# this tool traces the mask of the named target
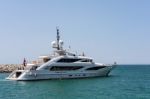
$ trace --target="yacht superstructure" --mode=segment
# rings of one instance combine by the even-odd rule
[[[56,49],[51,55],[39,56],[40,60],[39,61],[35,61],[32,63],[25,65],[25,68],[20,70],[16,70],[11,73],[6,79],[15,80],[34,80],[51,79],[55,79],[74,78],[82,78],[91,77],[108,76],[108,75],[110,72],[115,66],[116,65],[108,65],[99,63],[95,63],[92,58],[88,57],[87,57],[83,54],[84,55],[79,55],[75,54],[63,49],[63,44],[64,44],[62,40],[60,40],[59,31],[59,29],[57,29],[57,40],[52,42],[52,47]]]

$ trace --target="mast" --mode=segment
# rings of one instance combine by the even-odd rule
[[[57,50],[60,50],[59,40],[60,40],[59,30],[56,26],[57,34]]]

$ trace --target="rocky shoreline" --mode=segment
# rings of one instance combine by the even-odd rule
[[[15,70],[20,68],[20,69],[24,67],[22,64],[0,64],[0,73],[9,73]]]

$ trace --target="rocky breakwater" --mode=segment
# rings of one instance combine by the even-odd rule
[[[0,73],[9,73],[17,69],[19,69],[23,68],[23,65],[19,64],[0,64]]]

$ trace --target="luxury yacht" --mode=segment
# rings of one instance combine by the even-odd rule
[[[97,77],[104,76],[108,76],[108,75],[112,69],[116,66],[116,64],[110,65],[99,63],[95,63],[92,58],[85,56],[84,53],[82,55],[78,55],[62,48],[64,44],[62,40],[60,40],[59,31],[59,29],[57,29],[57,40],[52,42],[52,48],[54,48],[55,49],[52,54],[48,55],[40,56],[38,60],[31,63],[26,63],[25,59],[24,62],[24,68],[22,69],[18,69],[12,72],[6,79],[13,80],[23,81],[28,80],[40,80],[53,79],[78,78]]]

